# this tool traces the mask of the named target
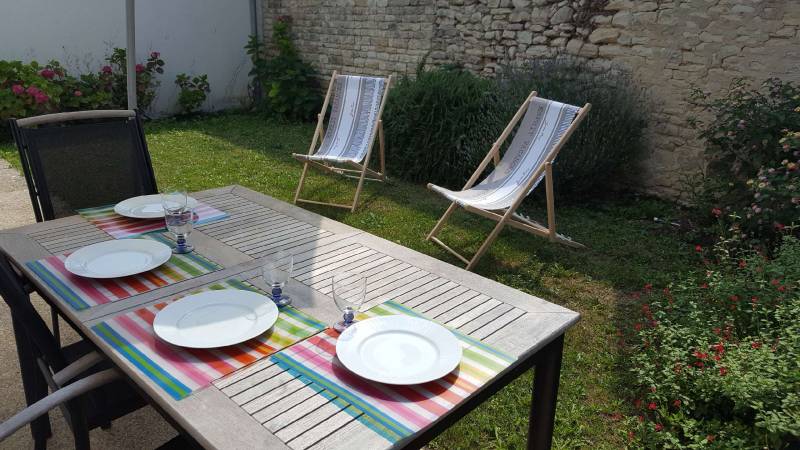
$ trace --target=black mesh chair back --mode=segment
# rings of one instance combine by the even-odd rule
[[[53,114],[11,121],[11,127],[19,152],[37,221],[49,220],[75,214],[76,209],[112,204],[131,197],[157,193],[157,188],[139,116],[133,111],[91,111]]]

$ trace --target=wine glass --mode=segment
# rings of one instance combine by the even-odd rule
[[[285,251],[279,251],[274,254],[265,258],[263,269],[263,276],[265,281],[271,288],[271,296],[276,305],[280,307],[291,304],[291,298],[282,293],[282,288],[287,284],[293,269],[293,255]]]
[[[355,314],[358,313],[365,299],[367,279],[362,275],[350,272],[335,274],[332,281],[333,285],[333,297],[337,306],[343,313],[343,320],[336,323],[333,328],[342,333],[348,327],[354,323]]]
[[[188,198],[185,191],[171,191],[162,194],[161,200],[167,229],[175,236],[176,245],[171,251],[176,254],[183,254],[188,253],[194,250],[193,246],[188,243],[187,239],[193,228],[194,218],[194,213],[193,209],[188,207]]]

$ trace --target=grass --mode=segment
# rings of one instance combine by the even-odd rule
[[[647,282],[663,286],[692,264],[688,245],[670,230],[652,222],[654,216],[669,217],[675,214],[674,205],[647,198],[628,197],[576,204],[557,204],[557,218],[560,231],[587,245],[588,249],[575,250],[514,230],[505,230],[475,271],[482,275],[579,312],[582,321],[567,333],[553,448],[589,447],[618,448],[625,445],[629,422],[618,417],[631,414],[626,395],[625,363],[616,344],[615,331],[626,322],[626,293],[640,288]],[[300,175],[300,165],[289,156],[293,152],[306,152],[313,126],[269,123],[255,115],[232,114],[187,120],[163,120],[146,124],[148,143],[159,185],[180,184],[193,191],[236,183],[289,202]],[[366,184],[362,205],[356,213],[325,207],[307,207],[311,210],[440,259],[459,265],[459,261],[423,238],[447,206],[447,202],[418,185],[393,180],[384,184]],[[525,444],[532,378],[529,374],[518,379],[429,445],[433,449],[492,448],[522,448]],[[492,226],[487,220],[461,213],[442,234],[443,239],[470,253],[475,251]],[[304,194],[309,198],[345,203],[351,198],[355,182],[312,172]],[[524,205],[523,213],[543,219],[543,204],[535,197]],[[0,144],[0,156],[20,166],[12,143]]]

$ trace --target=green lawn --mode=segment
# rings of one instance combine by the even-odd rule
[[[617,414],[631,414],[626,395],[625,363],[616,344],[615,331],[626,323],[626,293],[640,288],[647,282],[664,286],[679,272],[693,267],[688,245],[668,229],[653,223],[653,216],[668,217],[675,214],[674,206],[651,199],[626,197],[606,200],[589,199],[578,204],[557,204],[557,217],[560,231],[587,245],[588,249],[575,250],[517,231],[505,231],[475,270],[482,275],[579,312],[583,319],[567,335],[554,440],[555,448],[593,447],[618,448],[625,445],[628,423]],[[159,184],[180,184],[193,191],[236,183],[283,200],[291,200],[302,166],[290,157],[291,152],[306,152],[314,126],[269,123],[256,115],[233,114],[182,121],[167,120],[146,123],[147,139]],[[451,263],[459,262],[424,238],[448,203],[419,185],[393,180],[384,184],[367,184],[362,204],[356,213],[325,207],[308,207],[316,212]],[[524,445],[530,400],[531,374],[517,380],[432,443],[430,448],[520,448]],[[442,234],[442,238],[469,253],[475,251],[493,224],[483,219],[461,213]],[[306,197],[345,203],[351,198],[356,182],[312,172],[305,193]],[[533,197],[524,207],[523,213],[543,219],[543,205]],[[15,148],[8,142],[0,145],[0,155],[18,166]]]

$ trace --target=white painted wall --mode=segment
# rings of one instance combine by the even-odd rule
[[[165,63],[165,73],[159,77],[161,84],[152,111],[159,113],[168,113],[176,110],[177,87],[174,83],[175,76],[182,72],[194,74],[207,73],[212,90],[203,109],[208,111],[240,106],[247,96],[247,86],[250,63],[243,49],[250,31],[249,0],[136,0],[136,44],[137,62],[144,61],[151,51],[159,51]],[[104,64],[103,59],[113,47],[125,47],[125,0],[0,0],[3,12],[0,16],[0,59],[46,62],[51,59],[56,59],[66,66],[71,74],[98,70]]]

